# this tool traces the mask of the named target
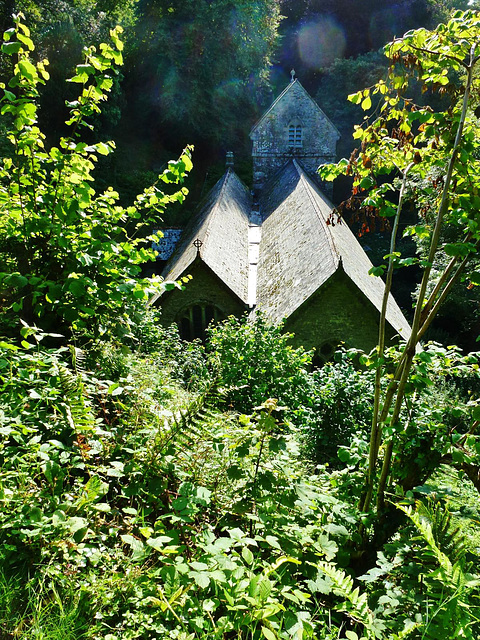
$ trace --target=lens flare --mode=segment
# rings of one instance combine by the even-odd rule
[[[309,68],[317,70],[329,65],[337,58],[342,57],[344,53],[346,45],[346,39],[342,28],[336,23],[334,19],[328,16],[322,16],[302,26],[298,35],[298,48],[299,54],[302,60]]]

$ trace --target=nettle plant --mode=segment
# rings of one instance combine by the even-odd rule
[[[185,149],[178,161],[170,162],[155,184],[145,189],[130,207],[118,206],[119,194],[111,188],[97,194],[93,185],[93,172],[100,156],[108,156],[116,148],[113,142],[88,143],[81,140],[81,135],[92,128],[88,118],[98,114],[112,87],[117,66],[122,64],[121,27],[110,31],[111,43],[83,50],[83,61],[69,81],[79,87],[79,97],[68,102],[69,116],[66,122],[69,133],[48,149],[37,119],[39,89],[49,78],[46,61],[33,61],[34,45],[20,14],[14,18],[15,26],[5,32],[2,52],[13,59],[13,75],[0,100],[3,125],[7,128],[6,137],[12,145],[9,157],[3,158],[0,165],[0,251],[3,262],[0,275],[0,294],[3,299],[2,322],[5,330],[13,330],[20,315],[27,323],[68,332],[75,330],[97,335],[113,330],[127,333],[131,317],[144,307],[149,298],[164,286],[159,278],[140,278],[141,265],[155,258],[145,231],[159,222],[161,213],[169,203],[183,200],[187,192],[185,187],[176,187],[167,195],[158,186],[179,185],[192,166],[189,148]]]
[[[449,23],[439,25],[434,31],[414,30],[384,48],[390,65],[386,78],[348,98],[369,113],[355,130],[354,137],[361,143],[349,159],[320,169],[322,178],[331,180],[342,173],[353,177],[353,194],[346,206],[361,209],[366,215],[365,227],[371,214],[392,219],[391,245],[384,264],[371,270],[373,275],[386,275],[386,286],[381,315],[378,345],[374,363],[376,370],[375,394],[366,485],[358,507],[366,513],[376,499],[376,513],[381,519],[390,508],[385,502],[385,491],[397,484],[394,475],[395,459],[403,453],[397,445],[404,429],[401,413],[407,397],[415,393],[416,376],[412,374],[416,361],[422,363],[427,356],[417,355],[419,344],[453,286],[465,280],[470,287],[480,284],[480,274],[474,267],[480,241],[479,207],[480,141],[478,98],[479,78],[476,70],[480,57],[480,13],[468,11],[455,13]],[[395,269],[415,263],[421,268],[422,278],[417,293],[411,334],[391,372],[385,354],[385,319],[387,302]],[[419,210],[419,222],[408,229],[407,233],[422,240],[422,254],[417,258],[402,258],[396,243],[400,219],[407,199]],[[439,94],[445,108],[436,110],[427,104],[416,104],[410,96],[420,90],[428,96]],[[473,408],[468,434],[457,439],[463,443],[476,440],[475,431],[478,425],[478,409]],[[395,176],[396,180],[385,181],[385,175]],[[478,460],[478,451],[472,449],[473,456]]]

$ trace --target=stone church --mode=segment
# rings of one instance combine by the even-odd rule
[[[184,339],[203,338],[207,324],[234,315],[263,313],[273,324],[285,320],[285,329],[295,334],[294,343],[315,350],[319,361],[328,359],[339,342],[369,351],[377,344],[379,318],[384,288],[383,280],[368,274],[372,264],[347,224],[332,214],[333,207],[320,184],[316,172],[320,164],[335,161],[338,131],[292,73],[292,80],[253,128],[250,135],[253,143],[253,190],[249,190],[234,173],[232,154],[227,154],[226,172],[209,194],[197,214],[183,233],[162,274],[166,280],[177,280],[186,275],[193,276],[183,291],[175,289],[166,292],[155,302],[161,305],[163,323],[176,322]],[[406,340],[410,331],[408,323],[394,299],[390,295],[387,314],[389,340],[399,335]]]

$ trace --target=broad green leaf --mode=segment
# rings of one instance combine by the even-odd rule
[[[22,48],[22,44],[19,42],[6,42],[8,43],[3,43],[1,47],[2,52],[8,55],[10,55],[17,54]]]
[[[268,628],[264,626],[262,626],[261,630],[264,637],[268,640],[278,640],[278,636],[271,630]]]

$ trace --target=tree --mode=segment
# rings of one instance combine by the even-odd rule
[[[205,0],[142,0],[139,4],[139,18],[136,30],[137,49],[129,63],[132,71],[130,82],[135,96],[133,107],[137,118],[151,129],[151,122],[161,122],[166,130],[172,130],[174,136],[185,136],[190,141],[200,138],[214,146],[231,144],[237,140],[239,131],[244,132],[249,122],[249,115],[254,117],[257,93],[266,82],[268,69],[276,46],[279,18],[279,0],[243,0],[233,3],[228,0],[212,2]]]
[[[385,499],[386,490],[401,493],[404,488],[396,471],[403,456],[401,435],[406,426],[402,421],[401,412],[406,400],[414,391],[416,386],[429,383],[424,363],[431,362],[428,354],[419,352],[420,342],[452,288],[465,279],[471,287],[480,284],[480,275],[472,258],[477,255],[480,242],[478,211],[480,207],[480,133],[477,108],[479,80],[476,67],[480,59],[480,14],[470,11],[455,13],[451,20],[432,31],[421,29],[412,32],[386,46],[385,52],[389,62],[388,78],[349,97],[366,111],[371,111],[373,96],[380,96],[380,104],[355,130],[354,137],[361,142],[360,150],[333,168],[323,167],[321,177],[333,177],[342,173],[353,176],[353,194],[349,205],[360,204],[364,211],[393,218],[391,244],[386,264],[373,269],[374,276],[386,272],[386,286],[381,318],[378,346],[372,364],[376,367],[375,400],[373,412],[366,485],[358,508],[367,513],[375,500],[376,535],[384,540],[392,507]],[[422,271],[422,279],[417,293],[411,335],[392,371],[385,367],[385,311],[395,269],[416,262],[413,258],[403,259],[396,248],[396,234],[408,193],[418,205],[428,198],[433,200],[435,214],[431,220],[422,219],[408,230],[412,235],[423,238],[427,245],[425,257],[416,259]],[[470,425],[466,433],[451,434],[441,453],[448,453],[468,472],[478,467],[479,441],[475,434],[478,427],[479,407],[473,401],[470,408]],[[446,110],[435,111],[429,106],[419,106],[406,94],[413,82],[420,82],[426,90],[441,93],[448,102]],[[398,190],[394,193],[393,184],[382,182],[381,175],[396,174]],[[440,242],[445,228],[454,230],[456,241]],[[417,177],[415,189],[407,190],[407,184]],[[411,374],[416,363],[422,373]],[[443,263],[445,268],[433,269]]]
[[[375,0],[363,0],[360,11],[357,0],[282,0],[282,12],[286,18],[281,26],[282,46],[280,57],[282,66],[289,69],[293,66],[307,85],[311,82],[312,88],[318,84],[314,81],[337,59],[357,57],[377,49],[396,36],[410,29],[420,27],[432,28],[439,22],[447,19],[452,10],[459,8],[466,9],[468,3],[464,0],[386,0],[380,3]]]
[[[114,142],[88,144],[81,140],[81,134],[90,128],[89,119],[98,113],[114,82],[115,67],[122,63],[121,27],[110,31],[111,43],[85,49],[83,63],[77,66],[75,75],[69,80],[80,90],[77,99],[69,102],[68,135],[60,138],[58,145],[47,148],[45,138],[37,123],[39,86],[48,80],[47,61],[33,62],[30,55],[35,48],[21,16],[16,16],[15,27],[6,31],[2,51],[14,59],[13,74],[1,100],[1,114],[10,120],[7,136],[12,145],[11,156],[4,159],[0,167],[0,251],[2,258],[0,284],[3,303],[1,322],[3,331],[14,331],[19,316],[27,323],[37,323],[43,330],[80,331],[96,336],[107,331],[122,332],[128,331],[132,316],[141,311],[153,292],[164,287],[160,280],[140,279],[141,264],[155,257],[141,233],[142,228],[159,222],[159,216],[168,203],[183,200],[186,190],[182,188],[170,194],[163,194],[158,185],[181,184],[185,172],[191,168],[190,150],[186,149],[179,161],[171,162],[155,184],[148,188],[127,208],[117,206],[118,195],[111,187],[98,194],[92,186],[93,172],[99,156],[108,156],[114,149]]]

